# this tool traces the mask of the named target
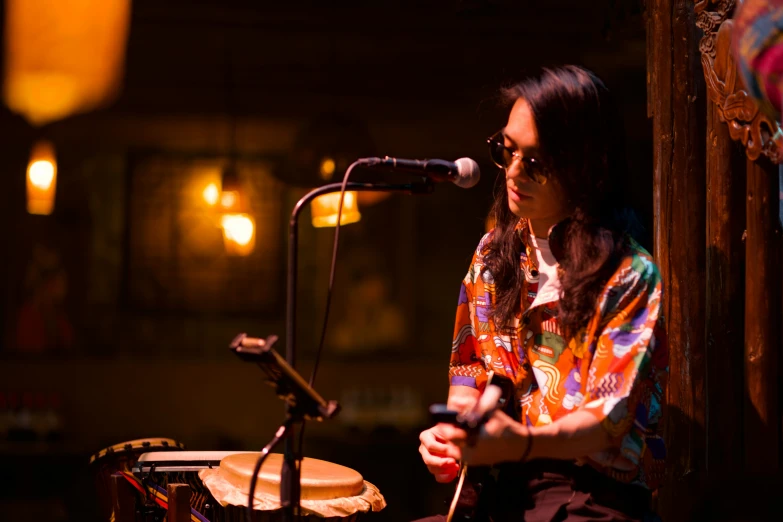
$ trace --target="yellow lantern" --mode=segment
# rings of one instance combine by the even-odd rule
[[[340,192],[321,195],[314,199],[311,204],[312,218],[312,223],[314,227],[334,227],[337,223],[337,216],[340,198]],[[357,193],[352,191],[345,192],[340,222],[340,226],[360,221],[361,216],[358,208],[357,199]]]
[[[118,92],[123,73],[131,0],[6,0],[4,101],[10,109],[22,115],[32,124],[41,125],[76,113],[94,109],[112,100]]]
[[[255,224],[253,218],[247,214],[224,214],[221,219],[221,224],[223,232],[225,250],[229,255],[244,256],[248,255],[253,251],[255,244]]]
[[[52,214],[55,199],[57,175],[57,165],[53,145],[47,141],[39,141],[33,146],[29,163],[28,162],[26,187],[27,195],[27,209],[30,214],[47,215]]]

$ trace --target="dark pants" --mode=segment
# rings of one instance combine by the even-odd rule
[[[655,520],[649,512],[650,494],[645,488],[620,483],[588,467],[580,467],[564,461],[544,461],[540,460],[518,465],[506,465],[501,468],[496,483],[489,489],[483,489],[482,496],[487,502],[488,519],[492,522],[554,522],[569,521],[644,522]],[[423,519],[416,522],[442,522],[446,520],[444,514]]]

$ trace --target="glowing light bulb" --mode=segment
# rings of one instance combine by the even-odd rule
[[[238,202],[239,197],[237,191],[223,191],[221,195],[221,204],[224,208],[229,209],[233,208]]]
[[[205,201],[208,205],[212,206],[216,205],[220,195],[220,193],[215,183],[211,183],[205,187],[202,194]]]
[[[331,158],[327,157],[322,160],[320,167],[320,174],[322,179],[327,180],[331,179],[336,169],[336,162]]]
[[[47,141],[39,141],[33,146],[27,170],[27,209],[30,214],[47,215],[53,213],[57,178],[57,166],[53,145]]]
[[[255,233],[255,226],[252,218],[246,214],[227,214],[222,217],[221,222],[224,238],[224,244],[228,253],[234,255],[247,255],[253,250],[255,242],[254,231]]]
[[[49,160],[40,160],[32,163],[29,169],[29,174],[32,185],[41,190],[48,190],[51,186],[54,179],[54,166]]]

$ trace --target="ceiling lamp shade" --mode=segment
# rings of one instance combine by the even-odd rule
[[[81,112],[91,110],[112,101],[118,93],[123,74],[131,0],[6,0],[4,101],[11,110],[22,115],[33,125],[42,125]]]
[[[340,199],[340,193],[338,192],[319,196],[311,201],[312,222],[313,226],[318,228],[327,227],[334,227],[337,223],[337,216]],[[345,192],[340,222],[340,226],[360,221],[361,216],[358,208],[357,199],[357,193],[352,191]]]

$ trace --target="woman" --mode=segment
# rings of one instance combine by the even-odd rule
[[[503,91],[506,99],[513,104],[506,127],[488,140],[493,160],[505,171],[505,183],[492,208],[495,226],[480,242],[460,292],[450,366],[449,408],[463,412],[473,408],[489,380],[511,384],[510,416],[497,409],[469,444],[465,430],[443,423],[421,433],[420,454],[438,482],[454,481],[461,460],[470,466],[498,465],[499,473],[489,514],[494,521],[607,520],[641,520],[649,508],[649,497],[662,475],[664,449],[658,426],[667,365],[667,352],[661,317],[661,280],[651,257],[630,236],[632,213],[625,211],[621,185],[625,172],[620,126],[607,89],[597,77],[581,67],[569,66],[545,72]]]

